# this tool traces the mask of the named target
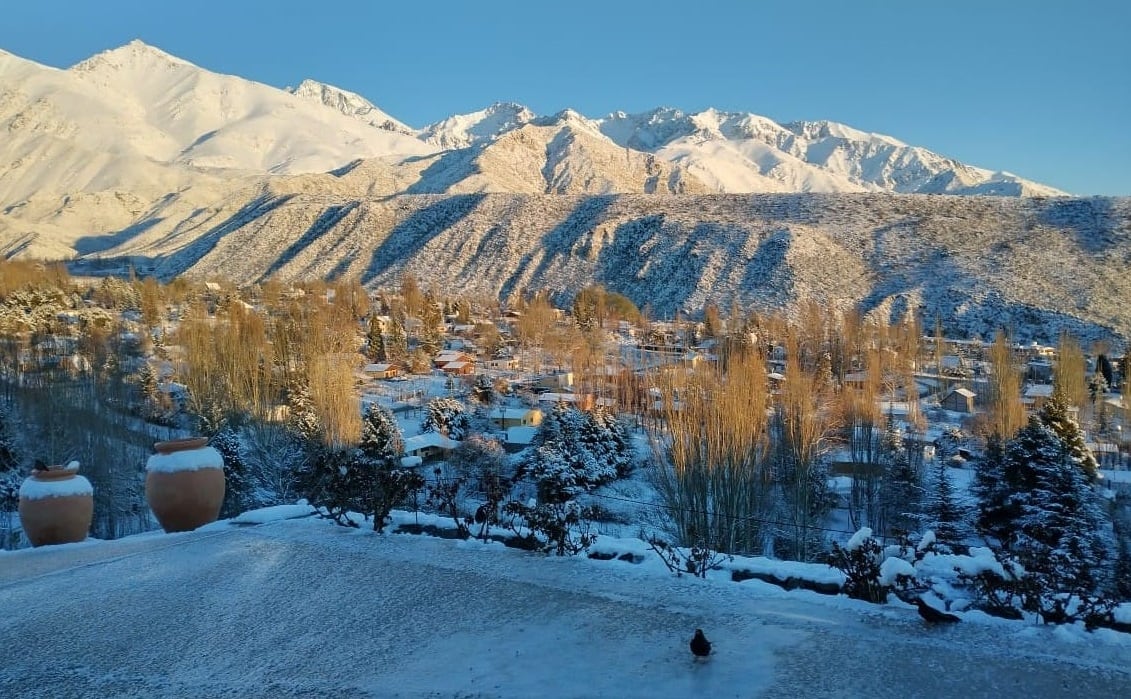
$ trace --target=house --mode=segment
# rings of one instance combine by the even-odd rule
[[[572,372],[566,372],[556,372],[552,374],[538,378],[535,383],[535,387],[553,390],[571,387],[574,383],[574,376]]]
[[[390,379],[401,374],[400,368],[396,365],[388,363],[372,363],[366,365],[363,370],[366,375],[375,379]]]
[[[414,456],[424,459],[443,454],[459,446],[460,442],[449,438],[437,432],[425,432],[420,434],[405,438],[404,442],[405,456]]]
[[[1030,410],[1034,412],[1039,411],[1053,394],[1054,385],[1049,384],[1035,384],[1028,387],[1023,394],[1022,399],[1022,403]]]
[[[469,361],[451,361],[439,367],[444,373],[452,375],[471,375],[476,371],[473,363]]]
[[[517,358],[513,357],[497,357],[488,360],[487,363],[488,368],[499,370],[514,370],[518,368],[519,362]]]
[[[974,413],[974,401],[976,394],[971,390],[964,388],[955,388],[942,399],[941,404],[944,409],[956,412],[969,413]]]
[[[582,410],[593,410],[595,403],[593,394],[580,394],[547,392],[538,396],[538,404],[551,406],[559,402],[571,404]]]
[[[455,350],[445,350],[436,355],[432,361],[434,368],[441,369],[447,364],[457,362],[474,363],[474,357],[464,352]]]
[[[535,427],[541,424],[543,416],[542,410],[535,408],[505,408],[492,409],[489,414],[490,420],[501,429],[508,429],[512,427]]]

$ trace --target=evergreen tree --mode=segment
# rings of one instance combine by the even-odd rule
[[[976,523],[978,532],[1002,541],[1007,537],[1010,520],[1002,508],[1010,493],[1009,487],[1005,479],[1005,446],[999,436],[995,434],[989,437],[983,457],[977,463],[973,489],[979,504]]]
[[[2,403],[0,403],[0,511],[14,512],[17,508],[19,499],[18,492],[24,476],[22,472],[20,453],[15,440],[15,432],[11,415]]]
[[[1076,422],[1069,413],[1066,401],[1060,391],[1054,391],[1053,395],[1044,403],[1038,415],[1040,422],[1054,432],[1059,439],[1068,459],[1079,467],[1091,479],[1095,479],[1098,474],[1098,464],[1085,442],[1083,433]]]
[[[431,400],[426,407],[426,413],[421,425],[422,431],[427,432],[435,431],[451,439],[458,441],[464,439],[470,430],[470,417],[462,403],[452,398],[442,397]]]
[[[318,445],[323,442],[323,428],[322,421],[314,405],[309,386],[304,383],[294,383],[288,391],[288,402],[287,425],[289,431],[293,434],[303,443],[304,447]]]
[[[988,493],[991,499],[980,502],[981,518],[996,524],[993,532],[1004,549],[1016,555],[1041,593],[1074,591],[1092,593],[1101,579],[1100,569],[1107,555],[1100,533],[1104,526],[1104,516],[1084,472],[1068,452],[1060,437],[1034,416],[1015,437],[1004,445],[1001,464],[1001,487]],[[1037,609],[1041,602],[1031,602]]]
[[[1109,388],[1115,386],[1113,365],[1105,354],[1098,354],[1096,364],[1096,373],[1103,377],[1106,384]]]
[[[441,307],[429,291],[425,296],[421,321],[423,325],[420,336],[420,346],[429,357],[435,356],[441,350],[443,339],[443,319]]]
[[[894,421],[889,417],[881,445],[882,462],[884,471],[880,491],[880,500],[882,504],[884,530],[888,532],[896,530],[905,533],[915,530],[917,514],[921,511],[920,504],[923,494],[921,475],[912,463],[899,430]]]
[[[483,405],[489,405],[493,402],[495,395],[495,389],[490,377],[480,373],[477,377],[472,390],[472,395],[476,401]]]
[[[231,426],[227,426],[211,438],[210,443],[223,457],[226,486],[223,502],[219,516],[222,519],[228,519],[257,506],[255,499],[255,485],[239,432]]]
[[[371,402],[364,417],[358,447],[366,459],[377,465],[388,468],[398,465],[400,457],[404,454],[405,445],[400,429],[392,413],[388,409]]]
[[[374,362],[389,362],[389,355],[384,336],[381,323],[376,316],[371,316],[368,323],[367,338],[367,355],[370,360]]]
[[[935,532],[936,540],[952,550],[961,544],[968,534],[967,519],[967,508],[959,500],[945,460],[936,460],[929,482],[930,487],[924,499],[924,511],[923,528]]]
[[[632,448],[625,428],[611,415],[600,410],[590,413],[560,402],[546,415],[527,457],[520,465],[519,477],[528,476],[538,483],[539,500],[544,503],[559,503],[566,502],[585,490],[589,490],[626,474],[631,468],[633,460]]]
[[[404,326],[404,322],[403,318],[394,318],[390,324],[388,335],[385,339],[385,350],[387,361],[400,364],[407,364],[408,354],[407,339]]]

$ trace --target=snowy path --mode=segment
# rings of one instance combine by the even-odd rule
[[[0,668],[0,696],[337,697],[558,697],[1011,697],[1124,696],[1131,694],[1131,648],[1124,643],[1076,641],[1049,628],[969,623],[946,629],[925,629],[913,611],[780,591],[758,582],[733,584],[663,576],[626,563],[550,558],[494,547],[400,535],[381,537],[308,519],[241,528],[218,525],[193,534],[145,536],[0,555],[0,636],[9,650]],[[685,644],[697,625],[716,643],[716,653],[706,663],[694,664]]]

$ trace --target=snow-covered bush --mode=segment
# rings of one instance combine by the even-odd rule
[[[464,405],[456,399],[447,397],[441,397],[431,400],[426,407],[426,413],[421,425],[422,431],[427,432],[435,431],[453,440],[460,441],[467,436],[470,426],[470,418]]]
[[[573,555],[586,550],[596,539],[596,534],[592,532],[592,511],[571,500],[564,502],[544,502],[536,504],[528,504],[513,500],[504,507],[504,513],[509,516],[511,529],[534,548],[560,556]]]
[[[697,577],[706,578],[708,571],[716,568],[725,560],[733,560],[733,556],[720,552],[701,542],[694,544],[688,548],[677,547],[666,541],[655,536],[650,536],[647,541],[652,550],[656,552],[667,567],[678,577],[686,573]]]
[[[881,580],[884,549],[869,527],[861,528],[843,547],[835,542],[828,557],[828,563],[844,572],[846,579],[843,592],[852,598],[877,603],[886,601],[887,588]]]

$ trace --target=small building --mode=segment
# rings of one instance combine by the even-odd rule
[[[595,405],[594,395],[588,393],[582,394],[546,392],[538,396],[538,404],[551,406],[559,402],[573,405],[582,410],[592,410]]]
[[[1054,386],[1050,384],[1035,384],[1028,387],[1024,392],[1022,398],[1022,403],[1030,410],[1034,412],[1039,411],[1053,394]]]
[[[495,357],[487,361],[487,367],[496,370],[514,370],[518,368],[519,362],[517,358],[513,357]]]
[[[489,415],[491,422],[501,429],[508,429],[512,427],[535,427],[541,424],[543,417],[542,411],[537,408],[501,408],[490,410]]]
[[[441,455],[459,446],[460,442],[449,438],[437,432],[426,432],[404,439],[405,456],[414,456],[423,459]]]
[[[470,363],[474,361],[474,357],[462,351],[450,350],[445,350],[436,355],[432,360],[434,368],[441,369],[448,364],[456,362],[465,362]]]
[[[402,373],[400,369],[397,365],[389,363],[372,363],[366,365],[363,370],[366,375],[375,379],[390,379],[400,375]]]
[[[457,360],[446,363],[440,367],[443,372],[450,375],[472,375],[475,371],[474,364],[468,361]]]
[[[571,387],[574,383],[574,376],[572,372],[566,372],[556,372],[552,374],[538,378],[535,383],[536,387],[549,389],[552,390]]]
[[[941,406],[946,410],[965,413],[974,413],[974,401],[976,394],[971,390],[964,388],[955,388],[942,399]]]

